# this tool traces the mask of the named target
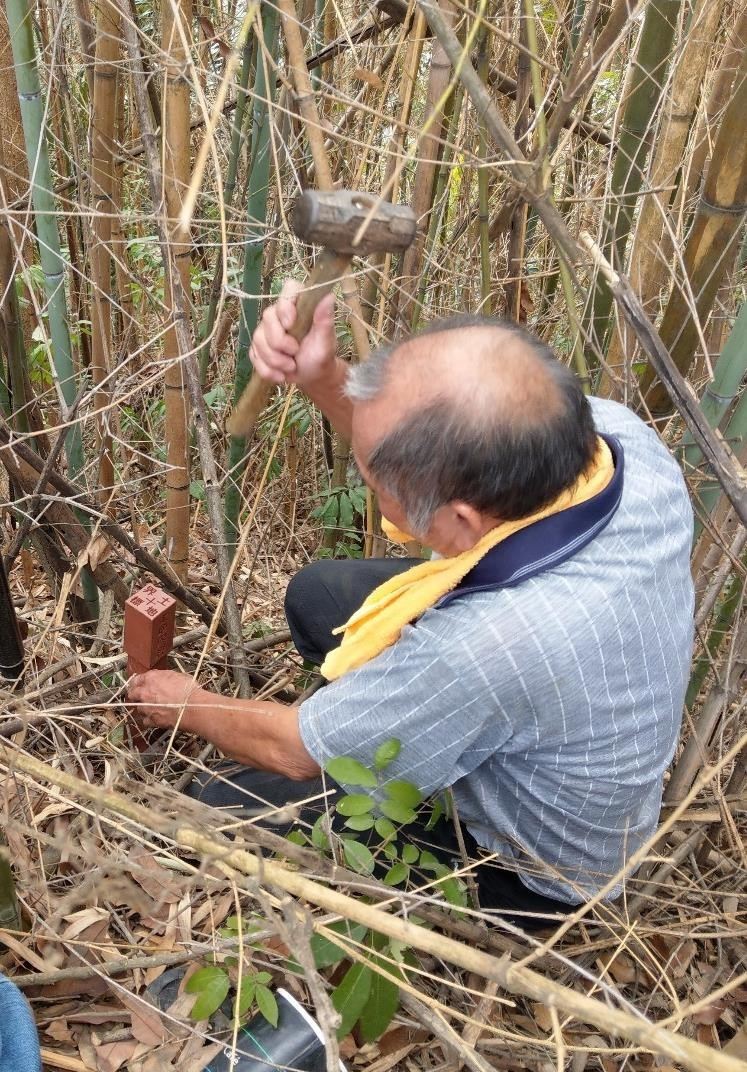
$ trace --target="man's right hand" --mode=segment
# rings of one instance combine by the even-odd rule
[[[310,330],[300,343],[289,334],[297,316],[295,300],[302,287],[297,281],[286,280],[277,301],[266,309],[253,336],[250,354],[255,369],[263,379],[273,383],[295,383],[307,391],[334,376],[336,357],[336,338],[334,326],[334,300],[332,295],[325,296],[316,308]]]

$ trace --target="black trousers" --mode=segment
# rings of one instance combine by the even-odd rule
[[[296,649],[306,660],[318,665],[339,640],[331,631],[346,621],[376,586],[420,561],[416,559],[319,560],[303,568],[289,583],[284,608]],[[297,825],[312,826],[325,806],[321,793],[339,788],[328,778],[297,782],[278,775],[246,768],[227,761],[219,765],[210,776],[200,775],[187,790],[188,795],[218,808],[229,808],[232,814],[249,818],[283,835]],[[498,910],[501,916],[529,931],[549,927],[577,906],[537,894],[526,887],[516,873],[489,863],[478,863],[473,871],[482,910]],[[461,867],[463,862],[455,823],[442,817],[431,830],[426,830],[428,814],[403,828],[402,837],[428,850],[449,867]],[[483,851],[466,828],[459,828],[469,860],[478,861]],[[341,829],[345,818],[335,815],[332,828]],[[389,865],[385,860],[379,869],[382,875]],[[356,837],[364,841],[369,834],[360,832]],[[433,876],[423,874],[425,882]]]

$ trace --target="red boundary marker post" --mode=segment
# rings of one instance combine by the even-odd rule
[[[151,583],[134,593],[125,603],[124,631],[123,646],[128,658],[127,670],[128,676],[154,669],[167,668],[167,657],[172,647],[175,627],[176,600],[170,595]],[[132,741],[141,752],[147,749],[150,744],[148,737],[137,725],[132,723]]]
[[[166,668],[166,658],[172,647],[175,627],[176,599],[152,584],[148,584],[128,599],[125,604],[124,640],[123,647],[128,656],[128,674],[140,673],[154,668]]]

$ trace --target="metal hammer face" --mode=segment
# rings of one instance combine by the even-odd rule
[[[415,236],[417,221],[410,207],[383,202],[378,204],[358,244],[352,245],[356,235],[378,200],[369,193],[343,190],[326,192],[307,190],[296,200],[291,220],[296,234],[306,241],[348,256],[364,256],[373,252],[395,252],[407,249]]]

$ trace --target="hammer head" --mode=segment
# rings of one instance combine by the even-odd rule
[[[323,246],[343,255],[364,256],[373,252],[395,252],[403,250],[411,244],[416,232],[416,217],[409,207],[380,201],[370,193],[341,190],[326,192],[308,190],[297,199],[293,209],[292,222],[296,234],[305,241]],[[368,220],[366,227],[357,244],[353,243],[361,227]]]

